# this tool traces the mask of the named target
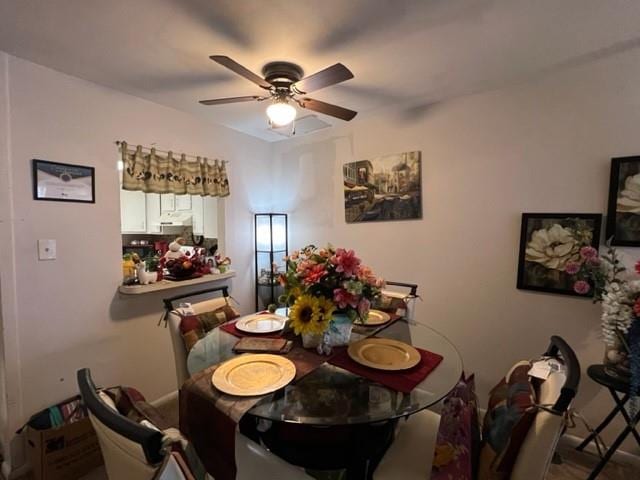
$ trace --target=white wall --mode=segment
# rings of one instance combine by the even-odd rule
[[[261,191],[269,171],[270,144],[220,126],[207,124],[187,114],[70,77],[0,52],[0,219],[2,223],[1,284],[6,353],[10,356],[5,362],[10,378],[8,395],[15,408],[9,417],[8,432],[15,431],[32,413],[77,392],[75,373],[81,367],[91,367],[96,382],[102,385],[125,384],[138,387],[150,400],[176,389],[173,358],[167,329],[156,327],[161,313],[161,299],[178,291],[132,297],[119,295],[116,290],[121,280],[121,252],[118,174],[116,164],[118,154],[115,139],[146,145],[156,142],[159,148],[227,159],[232,195],[225,200],[227,251],[238,273],[232,284],[232,293],[246,312],[252,307],[252,212],[262,209],[269,194]],[[94,166],[96,170],[96,204],[87,204],[34,201],[32,197],[31,158]],[[37,238],[57,239],[57,261],[37,261]],[[10,252],[8,241],[15,232],[15,255]],[[14,284],[11,268],[12,258],[16,263]],[[14,285],[17,303],[11,303]]]
[[[603,351],[599,330],[599,308],[587,300],[564,296],[520,291],[515,288],[521,212],[605,212],[611,157],[640,153],[640,54],[638,50],[589,65],[551,75],[532,83],[407,111],[382,111],[333,130],[277,144],[275,154],[276,191],[282,191],[275,208],[289,212],[293,247],[326,242],[351,247],[384,278],[418,283],[424,302],[418,302],[418,318],[446,334],[459,347],[467,372],[475,372],[483,406],[488,392],[514,361],[542,353],[551,334],[561,335],[575,348],[583,367],[601,362]],[[423,174],[423,220],[414,221],[345,224],[341,166],[347,162],[411,150],[422,150]],[[577,406],[594,426],[613,405],[609,396],[584,374]],[[637,453],[638,447],[631,441],[626,447]],[[631,250],[632,255],[640,258],[640,250]]]

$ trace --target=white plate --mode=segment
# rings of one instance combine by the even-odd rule
[[[277,390],[287,385],[295,378],[296,368],[293,362],[281,356],[268,354],[252,354],[239,356],[228,361],[219,366],[213,374],[211,380],[214,387],[227,394],[239,396],[249,396],[264,395]]]
[[[247,333],[262,334],[276,332],[282,330],[288,318],[279,315],[266,313],[268,314],[254,314],[243,317],[238,320],[235,325],[238,330]]]

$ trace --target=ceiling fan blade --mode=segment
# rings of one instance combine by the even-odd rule
[[[309,98],[304,98],[298,101],[301,107],[338,118],[346,121],[350,121],[357,115],[357,111],[350,110],[342,107],[316,100]]]
[[[204,105],[217,105],[233,103],[237,103],[251,101],[258,101],[263,100],[267,97],[253,96],[243,96],[241,97],[232,97],[215,99],[207,100],[202,100],[198,102]]]
[[[264,79],[233,60],[227,56],[213,55],[209,57],[210,59],[220,64],[261,87],[265,89],[269,89],[273,86]]]
[[[292,85],[292,89],[297,93],[304,94],[348,80],[354,77],[353,73],[341,63],[337,63],[325,69],[302,79]]]

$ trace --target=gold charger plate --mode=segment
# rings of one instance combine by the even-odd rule
[[[421,359],[420,353],[413,347],[403,342],[390,339],[382,338],[369,338],[349,345],[348,350],[349,356],[356,362],[368,367],[381,370],[393,371],[404,370],[412,367],[418,364]]]
[[[388,313],[378,310],[374,309],[370,310],[366,321],[364,324],[366,326],[375,326],[382,325],[390,321],[391,317]]]
[[[276,332],[283,329],[287,320],[287,318],[283,316],[274,314],[253,314],[242,317],[234,324],[237,329],[246,333],[253,333],[260,334]]]
[[[227,394],[239,396],[250,396],[263,395],[277,390],[285,386],[294,379],[296,372],[296,367],[291,361],[281,356],[268,354],[250,354],[234,358],[220,365],[212,375],[212,383],[215,388]]]

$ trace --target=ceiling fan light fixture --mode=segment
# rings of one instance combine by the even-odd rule
[[[297,110],[285,100],[277,100],[267,107],[266,112],[269,119],[272,124],[279,127],[288,125],[296,118]]]

